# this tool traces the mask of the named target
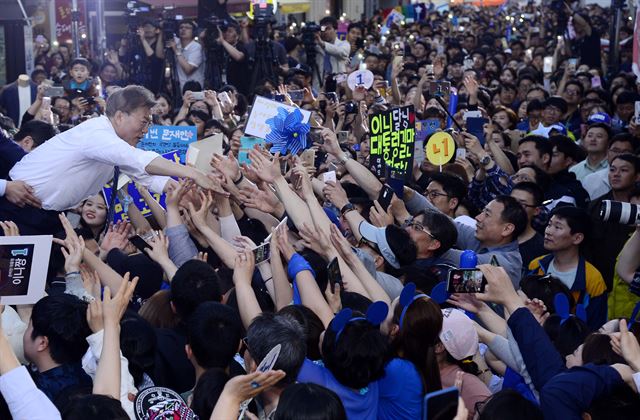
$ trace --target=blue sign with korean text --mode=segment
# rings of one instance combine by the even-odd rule
[[[189,144],[197,140],[197,128],[194,126],[170,126],[152,125],[149,129],[145,136],[141,139],[137,146],[140,149],[153,151],[162,154],[177,151],[180,157],[180,162],[184,163],[186,154]]]

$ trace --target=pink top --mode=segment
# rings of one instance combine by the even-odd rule
[[[476,403],[485,401],[492,395],[487,386],[477,377],[467,373],[463,373],[460,395],[464,402],[469,413],[468,419],[470,420],[474,418],[475,414]],[[440,369],[441,380],[443,389],[444,388],[455,386],[457,372],[462,371],[457,365],[451,365]]]

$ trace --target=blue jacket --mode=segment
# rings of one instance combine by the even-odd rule
[[[570,290],[577,303],[585,303],[585,294],[589,295],[588,305],[586,307],[587,323],[591,330],[595,331],[601,327],[607,320],[607,299],[606,286],[603,277],[595,267],[580,256],[576,273],[575,280]],[[529,266],[532,274],[547,274],[548,269],[550,264],[553,259],[553,254],[548,254],[532,261]]]
[[[617,371],[612,367],[605,365],[601,366],[590,364],[584,366],[573,368],[567,372],[557,375],[548,382],[541,391],[541,406],[545,420],[581,420],[583,412],[587,410],[596,399],[611,392],[614,387],[623,384],[623,380]]]
[[[16,163],[21,160],[26,153],[22,148],[10,139],[4,136],[0,130],[0,179],[7,179],[9,172]]]

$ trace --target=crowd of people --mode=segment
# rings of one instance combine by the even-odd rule
[[[317,24],[293,22],[283,27],[222,16],[213,23],[177,20],[173,33],[156,18],[148,17],[102,57],[72,55],[68,45],[50,46],[45,37],[37,37],[34,73],[5,86],[0,93],[0,222],[4,236],[54,235],[44,296],[33,305],[6,305],[0,309],[0,418],[22,419],[395,419],[635,419],[640,411],[640,326],[636,321],[640,299],[640,125],[633,112],[640,97],[632,69],[633,17],[626,8],[621,20],[618,62],[607,68],[614,43],[608,38],[611,9],[556,1],[546,5],[489,7],[459,6],[439,12],[429,5],[416,10],[415,19],[390,19],[383,10],[367,21],[327,16]],[[406,182],[387,197],[391,178],[375,176],[368,118],[402,106],[413,106],[416,121],[427,121],[434,127],[424,140],[444,131],[454,139],[455,159],[437,166],[416,152]],[[256,95],[310,112],[307,139],[313,158],[255,145],[240,163],[241,142]],[[151,125],[196,126],[198,141],[221,133],[224,153],[212,155],[208,171],[177,163],[136,147]],[[117,194],[126,217],[114,224],[115,201],[102,188],[122,172],[132,178],[149,214],[143,214],[124,188]],[[445,293],[451,271],[461,268],[481,270],[482,283]],[[348,73],[365,68],[373,74],[372,86],[349,86]],[[428,404],[430,394],[455,386],[458,397],[448,404]],[[487,118],[479,133],[467,126],[467,118]],[[430,87],[448,86],[452,89],[444,98]],[[457,280],[481,277],[457,271]],[[165,194],[162,206],[153,193]]]

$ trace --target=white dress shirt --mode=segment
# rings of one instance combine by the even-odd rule
[[[169,177],[151,176],[145,170],[146,166],[161,155],[151,151],[144,151],[131,146],[117,135],[109,119],[105,115],[87,121],[69,130],[55,136],[26,155],[9,172],[11,180],[22,180],[34,189],[36,197],[41,200],[43,209],[61,211],[73,208],[87,198],[98,193],[113,178],[115,165],[119,165],[121,172],[128,175],[137,182],[158,193],[162,192]]]
[[[594,200],[608,193],[611,189],[608,177],[609,171],[608,169],[602,169],[594,173],[587,175],[581,182],[583,187],[588,193],[590,197],[590,200]]]
[[[324,49],[317,45],[316,46],[316,65],[317,65],[321,75],[326,76],[324,73],[324,66],[325,54],[328,54],[331,65],[331,73],[334,74],[345,73],[347,70],[347,65],[349,62],[349,56],[351,48],[349,42],[336,38],[333,43],[323,41]],[[322,81],[317,80],[317,76],[314,71],[314,86],[316,82],[321,83]]]
[[[60,412],[43,392],[37,388],[33,380],[24,366],[20,366],[0,376],[0,392],[6,401],[13,419],[18,420],[56,420],[61,419]]]

